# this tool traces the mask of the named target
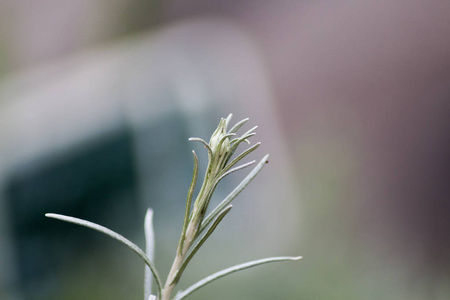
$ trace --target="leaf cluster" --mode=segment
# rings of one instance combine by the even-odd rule
[[[146,265],[144,300],[170,300],[172,292],[190,261],[232,208],[231,203],[239,194],[256,176],[262,169],[268,160],[268,155],[264,156],[234,190],[224,199],[207,215],[206,214],[210,201],[215,189],[221,180],[231,174],[255,164],[256,160],[236,166],[240,161],[259,147],[260,143],[255,144],[233,158],[235,151],[242,142],[250,143],[248,139],[255,135],[256,125],[239,137],[235,137],[237,132],[249,119],[242,120],[227,131],[232,115],[230,114],[226,119],[222,118],[217,128],[211,136],[209,143],[199,138],[192,138],[188,140],[201,142],[208,151],[208,163],[201,188],[193,204],[192,202],[198,177],[199,163],[197,154],[193,150],[194,164],[193,174],[187,197],[183,226],[177,248],[176,255],[167,279],[163,285],[159,274],[153,262],[154,242],[154,235],[152,222],[153,212],[150,208],[145,217],[146,252],[121,235],[105,227],[85,220],[63,215],[50,213],[46,214],[47,217],[64,221],[87,227],[103,233],[124,244],[141,257]],[[182,300],[198,289],[215,280],[238,271],[267,263],[274,262],[300,259],[302,257],[273,257],[253,261],[231,267],[213,274],[192,285],[183,291],[179,291],[173,299]],[[156,295],[152,294],[152,284],[153,278],[156,284]]]

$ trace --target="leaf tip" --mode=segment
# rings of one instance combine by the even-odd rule
[[[145,222],[147,223],[151,223],[153,218],[153,210],[150,208],[148,208],[145,216]]]

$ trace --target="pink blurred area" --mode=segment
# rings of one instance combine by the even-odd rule
[[[217,107],[239,111],[238,116],[250,116],[262,125],[262,139],[276,154],[271,163],[282,165],[275,171],[280,174],[277,187],[281,191],[286,184],[286,211],[277,210],[278,217],[295,218],[284,239],[279,238],[283,248],[303,255],[305,260],[292,274],[292,299],[387,299],[392,296],[397,299],[448,299],[450,272],[450,138],[450,1],[401,0],[361,1],[260,1],[178,0],[168,1],[46,0],[26,1],[0,0],[0,82],[5,91],[17,89],[17,79],[28,73],[28,82],[44,82],[48,70],[57,63],[61,72],[68,63],[71,71],[79,64],[91,67],[108,56],[111,61],[132,57],[126,48],[139,40],[145,45],[163,41],[156,60],[128,68],[137,74],[140,67],[150,74],[152,70],[171,70],[170,75],[201,60],[201,77],[195,72],[183,73],[185,81],[177,77],[180,94],[193,92],[194,97],[182,97],[178,104],[184,109],[209,102],[196,102],[203,95],[197,87],[208,86],[219,96]],[[140,105],[128,108],[139,123],[143,114]],[[112,115],[119,115],[120,105],[116,110],[106,101],[101,111],[113,110]],[[147,77],[127,87],[147,87]],[[1,97],[0,110],[12,101]],[[159,86],[161,81],[150,79],[148,86]],[[275,204],[267,202],[267,209],[278,209]],[[107,67],[99,76],[104,79],[108,71]],[[269,233],[276,236],[280,226]],[[249,225],[257,233],[257,225]],[[171,77],[163,72],[162,79]],[[165,39],[159,36],[170,36],[169,42]]]

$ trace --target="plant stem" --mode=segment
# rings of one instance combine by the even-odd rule
[[[186,236],[183,244],[182,249],[177,249],[176,256],[173,263],[165,283],[164,287],[162,291],[161,300],[170,300],[171,295],[175,286],[178,282],[174,281],[178,271],[181,267],[186,257],[188,251],[194,241],[197,227],[192,223],[190,223],[186,231]]]
[[[174,288],[176,284],[175,282],[172,282],[175,275],[177,271],[181,266],[183,262],[184,258],[184,255],[181,255],[177,254],[170,271],[164,287],[162,291],[161,300],[170,300],[171,295]]]

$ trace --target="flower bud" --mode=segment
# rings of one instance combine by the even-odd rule
[[[230,150],[230,141],[228,137],[220,144],[221,140],[225,137],[227,128],[225,119],[221,119],[219,125],[212,135],[209,144],[213,155],[218,154],[218,155],[222,155],[226,153]]]

